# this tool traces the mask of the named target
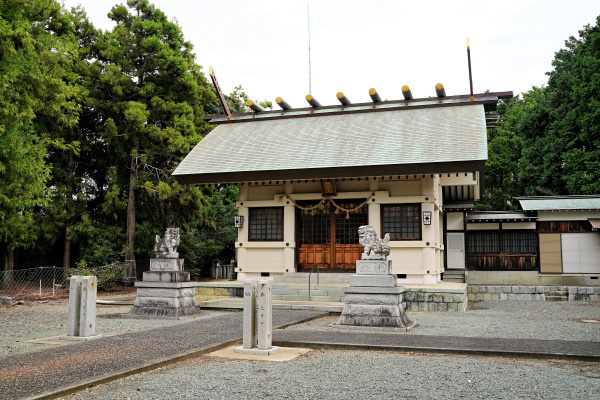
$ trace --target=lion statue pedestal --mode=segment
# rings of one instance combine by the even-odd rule
[[[177,318],[195,314],[199,311],[195,299],[195,284],[190,281],[190,272],[184,272],[184,260],[178,258],[177,248],[180,238],[178,228],[167,228],[163,238],[157,235],[155,247],[157,258],[150,260],[150,271],[143,272],[143,281],[134,283],[137,288],[137,296],[133,307],[125,317],[132,318],[138,317]]]
[[[383,240],[378,237],[372,226],[367,225],[359,227],[359,243],[366,248],[360,259],[356,261],[356,274],[350,277],[350,287],[345,288],[344,306],[342,314],[334,326],[338,327],[359,326],[382,327],[393,327],[407,330],[414,327],[415,323],[409,320],[406,315],[403,303],[403,288],[397,286],[397,281],[395,276],[391,274],[392,268],[392,261],[386,259],[390,252],[389,243],[389,234],[386,234]]]

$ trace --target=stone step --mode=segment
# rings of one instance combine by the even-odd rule
[[[296,296],[292,295],[277,295],[273,294],[272,296],[273,300],[292,301],[304,301],[327,302],[343,302],[343,296],[321,296],[311,295],[311,299],[309,301],[308,295],[300,295]]]
[[[463,270],[446,270],[443,274],[443,281],[448,282],[466,283],[465,282],[465,271]]]
[[[563,297],[567,298],[568,297],[568,293],[567,291],[555,290],[547,290],[549,291],[545,291],[544,293],[546,297],[550,296],[555,297]]]
[[[465,281],[463,276],[463,278],[459,278],[449,277],[444,276],[443,282],[451,282],[464,283]]]
[[[277,290],[273,289],[272,292],[273,295],[286,296],[308,296],[308,289],[304,288],[302,290],[294,289],[295,290],[285,289],[279,289]],[[311,295],[327,296],[330,293],[326,290],[319,290],[311,289]]]
[[[307,285],[300,286],[296,286],[288,288],[273,288],[272,292],[274,296],[303,296],[308,300],[309,291]],[[344,296],[344,292],[343,287],[333,287],[333,288],[318,286],[320,287],[311,287],[310,293],[312,297],[317,296],[342,297]]]
[[[350,276],[354,273],[320,273],[318,277],[319,283],[349,283]],[[309,277],[309,273],[285,273],[283,277],[274,277],[273,282],[274,284],[279,283],[308,283]],[[317,276],[316,272],[312,274],[310,279],[312,284],[317,282]]]
[[[552,301],[556,302],[561,301],[568,301],[568,296],[551,296],[545,295],[545,300],[548,301]]]
[[[465,275],[465,271],[463,270],[447,270],[443,272],[444,276],[463,276]]]

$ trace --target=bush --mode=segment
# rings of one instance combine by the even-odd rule
[[[86,261],[83,260],[76,263],[76,267],[68,270],[70,276],[76,275],[87,276],[96,276],[97,278],[98,290],[105,290],[116,286],[116,283],[122,281],[124,272],[128,264],[121,262],[114,262],[108,265],[99,267],[91,267],[87,265]]]

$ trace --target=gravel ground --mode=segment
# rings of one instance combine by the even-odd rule
[[[25,341],[57,336],[66,335],[67,331],[68,307],[68,300],[62,300],[45,303],[28,302],[24,305],[14,306],[0,306],[0,357],[49,348],[55,347],[55,345],[31,343]],[[160,320],[124,319],[119,316],[126,313],[130,310],[132,306],[97,306],[97,327],[96,332],[105,336],[109,336],[190,322],[190,319],[178,320]],[[222,311],[204,311],[201,316],[193,319],[214,317],[226,313]],[[71,344],[74,342],[67,342],[64,344]]]
[[[420,399],[434,398],[535,399],[600,399],[600,367],[598,363],[519,360],[519,359],[391,353],[371,351],[316,350],[288,362],[274,362],[230,360],[204,356],[154,371],[136,375],[82,391],[66,398],[71,399],[261,399],[267,398],[284,399],[379,399],[397,398]]]
[[[0,399],[15,399],[36,395],[47,391],[54,390],[121,371],[127,370],[188,353],[192,351],[198,351],[242,338],[242,312],[229,312],[212,318],[194,319],[185,323],[154,329],[143,330],[65,346],[60,346],[46,350],[23,353],[0,358]],[[286,311],[273,310],[273,327],[295,323],[321,315],[311,311]]]
[[[204,356],[157,370],[132,376],[80,392],[70,398],[118,399],[243,398],[387,398],[400,396],[408,398],[495,398],[600,399],[600,364],[570,361],[542,361],[495,358],[393,353],[395,352],[316,350],[292,361],[280,363],[229,360]],[[418,323],[418,327],[401,335],[425,335],[565,340],[600,342],[600,322],[600,302],[515,302],[475,302],[469,311],[462,313],[409,313],[409,317]],[[23,343],[28,340],[65,334],[68,304],[63,301],[40,304],[0,308],[0,357],[46,348],[51,346]],[[144,336],[150,328],[173,326],[172,335],[183,334],[193,326],[174,327],[190,320],[137,320],[117,318],[116,314],[126,313],[130,306],[98,306],[98,333],[113,335],[129,332]],[[286,328],[293,330],[332,330],[328,325],[336,321],[337,315]],[[205,312],[205,317],[215,317],[214,322],[230,320],[226,312]],[[93,349],[101,344],[91,342],[84,347]],[[204,339],[207,332],[195,336],[194,340]],[[391,331],[375,330],[380,334]]]
[[[552,302],[530,301],[501,301],[499,302],[488,302],[472,303],[468,312],[451,312],[407,313],[410,319],[418,323],[416,328],[400,334],[407,335],[425,335],[471,337],[503,338],[586,341],[600,342],[600,302]],[[286,330],[302,330],[327,331],[333,329],[328,326],[336,323],[338,316],[328,316],[317,320],[289,327]],[[399,334],[394,329],[378,329],[373,332]],[[337,328],[341,331],[353,331],[353,329]]]

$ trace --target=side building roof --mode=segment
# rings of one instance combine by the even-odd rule
[[[548,211],[571,210],[600,210],[600,195],[593,195],[585,196],[545,196],[523,197],[516,198],[524,211]]]
[[[352,107],[329,107],[250,114],[244,114],[230,121],[224,118],[216,118],[211,122],[220,124],[202,140],[180,164],[173,174],[178,181],[191,184],[214,183],[232,183],[258,180],[317,179],[346,177],[438,173],[482,170],[487,157],[487,132],[484,106],[491,102],[496,103],[499,97],[490,96],[471,103],[457,98],[446,101],[425,99],[420,103],[386,102],[379,106],[357,105],[353,113]]]

